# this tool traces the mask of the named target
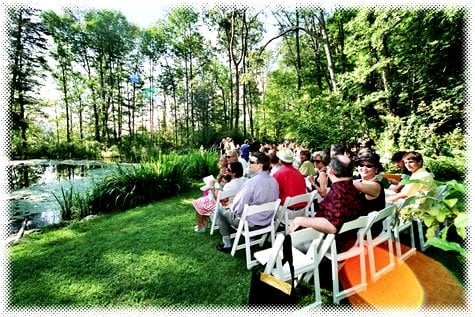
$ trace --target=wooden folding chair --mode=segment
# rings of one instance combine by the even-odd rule
[[[277,229],[279,225],[282,221],[285,228],[285,234],[287,234],[290,223],[292,219],[298,216],[308,216],[310,213],[311,207],[317,191],[316,190],[309,193],[302,194],[290,197],[287,197],[282,207],[283,215],[283,219],[277,219],[276,224]],[[291,206],[298,204],[302,204],[305,203],[305,205],[298,209],[290,209],[290,205]],[[288,217],[290,212],[292,214],[292,218]]]
[[[314,275],[315,302],[305,308],[312,308],[322,304],[320,289],[319,272],[318,267],[325,254],[330,247],[334,238],[334,234],[326,234],[310,228],[308,228],[291,233],[293,263],[296,280],[294,284],[299,282],[304,276],[307,281]],[[254,255],[258,262],[266,266],[264,272],[272,275],[284,281],[291,281],[291,273],[288,263],[282,264],[283,255],[282,246],[285,237],[281,232],[277,236],[273,247],[265,250],[258,251]],[[301,245],[306,245],[310,244],[305,253],[297,247]]]
[[[234,256],[237,250],[245,248],[246,252],[246,258],[247,268],[249,269],[256,265],[257,261],[251,259],[251,246],[256,245],[260,245],[261,248],[270,233],[272,246],[274,244],[275,238],[275,227],[274,222],[277,211],[280,205],[280,198],[275,201],[265,203],[258,205],[245,205],[244,210],[241,216],[240,221],[235,234],[231,234],[230,238],[234,239],[231,251],[231,255]],[[259,214],[262,213],[272,213],[270,224],[266,226],[254,228],[249,225],[248,217]],[[239,244],[241,237],[244,237],[244,244]],[[256,238],[260,236],[260,238]]]
[[[374,217],[374,213],[366,216],[361,216],[354,220],[344,223],[336,235],[335,239],[332,243],[329,251],[325,255],[331,262],[332,266],[333,302],[338,305],[341,299],[352,295],[361,290],[365,290],[367,286],[366,277],[365,252],[363,239],[369,229],[369,225],[371,224],[371,217]],[[340,271],[339,263],[355,257],[359,257],[360,267],[360,283],[353,285],[352,286],[342,290],[339,289],[339,269]],[[338,235],[351,230],[358,230],[356,234],[357,238],[353,247],[346,251],[338,253],[336,246],[336,239],[338,239]]]
[[[396,207],[392,205],[378,211],[372,212],[373,216],[369,228],[367,231],[365,242],[368,248],[368,257],[370,269],[370,275],[373,282],[394,268],[395,266],[393,247],[393,235],[390,226],[391,221],[395,215]],[[376,271],[376,260],[382,257],[375,257],[375,247],[385,242],[387,242],[388,246],[388,263],[380,269]],[[382,224],[382,231],[373,239],[371,230],[377,222]]]
[[[211,220],[210,235],[213,235],[215,229],[219,229],[219,227],[216,222],[217,218],[218,208],[223,207],[221,203],[222,199],[229,199],[231,200],[237,193],[239,189],[232,189],[230,190],[223,190],[219,191],[216,200],[216,206],[214,211],[209,217]]]

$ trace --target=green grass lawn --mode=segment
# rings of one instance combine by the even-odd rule
[[[132,209],[126,212],[99,216],[92,220],[72,223],[61,228],[47,228],[40,234],[32,234],[23,238],[20,244],[9,248],[10,269],[9,302],[11,308],[57,307],[84,308],[146,308],[165,307],[182,308],[187,306],[213,308],[225,306],[243,306],[247,305],[250,275],[246,267],[244,250],[238,251],[235,257],[215,251],[215,245],[222,240],[218,231],[214,235],[194,233],[193,228],[196,221],[194,210],[190,202],[202,193],[196,188],[188,193]],[[313,299],[310,288],[306,297],[303,302]]]
[[[219,231],[214,235],[194,233],[193,228],[196,221],[191,201],[200,195],[200,191],[194,190],[184,195],[164,200],[124,212],[111,215],[102,215],[92,220],[72,224],[58,230],[48,230],[41,234],[34,234],[24,238],[20,244],[10,248],[10,302],[13,307],[54,306],[93,307],[140,307],[202,305],[207,307],[221,305],[246,305],[250,274],[245,265],[244,250],[233,257],[216,251],[215,246],[220,240]]]

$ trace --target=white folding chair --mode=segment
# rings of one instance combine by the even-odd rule
[[[297,279],[297,283],[304,277],[309,280],[312,275],[314,276],[315,302],[306,308],[314,307],[322,304],[320,289],[319,272],[318,267],[327,250],[329,249],[334,238],[334,234],[326,234],[310,228],[308,228],[291,233],[294,274]],[[255,252],[254,255],[258,262],[266,266],[264,272],[272,275],[284,281],[291,280],[290,268],[288,263],[282,265],[283,254],[282,249],[284,238],[285,237],[281,232],[277,236],[273,247],[268,249]],[[305,253],[297,247],[301,245],[309,245],[310,245]]]
[[[412,219],[404,220],[398,214],[398,218],[394,217],[392,225],[391,224],[395,242],[396,254],[398,263],[401,263],[410,256],[414,254],[416,251],[413,223]],[[411,205],[414,201],[414,197],[409,197],[404,200],[396,202],[395,206],[398,210],[402,210],[402,209]],[[409,232],[410,242],[410,247],[406,246],[407,250],[403,252],[401,237],[401,233],[402,233],[407,231]]]
[[[210,235],[213,235],[215,229],[219,229],[219,227],[216,222],[217,218],[218,208],[222,207],[221,200],[226,199],[232,200],[237,193],[239,189],[231,189],[229,190],[223,190],[219,191],[216,200],[216,206],[214,212],[208,217],[212,220],[211,221]]]
[[[245,248],[246,252],[246,260],[247,268],[249,269],[256,265],[257,261],[251,259],[251,246],[259,244],[261,248],[270,233],[272,246],[274,244],[275,238],[275,229],[274,222],[277,211],[280,205],[280,198],[275,201],[257,205],[245,205],[236,233],[230,235],[231,239],[234,239],[231,251],[231,255],[234,256],[237,250]],[[270,224],[266,226],[254,228],[249,226],[248,217],[260,214],[258,213],[272,213]],[[239,244],[241,236],[243,236],[245,240],[243,244]],[[261,237],[257,239],[258,235]]]
[[[325,255],[331,262],[332,270],[333,302],[338,305],[341,299],[352,295],[361,290],[365,290],[367,286],[366,277],[365,254],[364,242],[363,239],[367,232],[371,223],[371,218],[375,214],[371,214],[366,216],[361,216],[355,220],[349,221],[343,224],[332,243],[329,251]],[[339,271],[344,265],[339,266],[339,262],[345,261],[355,257],[359,257],[360,267],[360,283],[354,285],[340,291],[339,284]],[[338,253],[336,246],[336,239],[338,239],[338,235],[351,230],[358,230],[356,234],[357,238],[353,247],[346,251]]]
[[[283,219],[277,219],[276,228],[278,228],[279,224],[283,222],[285,229],[285,234],[289,233],[287,232],[290,225],[291,220],[298,216],[308,216],[310,212],[311,207],[313,203],[314,198],[317,193],[316,190],[309,193],[302,194],[290,197],[287,197],[281,209],[283,213]],[[305,205],[297,209],[290,209],[290,205],[291,206],[298,204],[302,204],[305,203]],[[291,214],[291,216],[288,215]]]
[[[392,205],[378,211],[372,212],[373,216],[369,228],[367,231],[365,242],[368,248],[368,256],[371,280],[374,282],[384,274],[393,269],[395,265],[393,247],[393,237],[390,225],[391,220],[395,215],[396,207]],[[375,257],[375,247],[387,241],[388,247],[388,263],[380,269],[376,271],[376,260],[383,257]],[[382,231],[373,239],[371,230],[377,222],[382,224]]]

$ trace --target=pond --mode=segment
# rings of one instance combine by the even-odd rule
[[[9,233],[17,232],[22,219],[28,214],[30,215],[30,223],[32,227],[40,227],[61,222],[60,206],[52,194],[55,193],[59,198],[61,195],[61,188],[68,190],[73,187],[75,191],[81,193],[90,188],[91,185],[112,171],[117,167],[116,163],[99,161],[81,160],[53,161],[51,160],[27,160],[23,161],[11,161],[8,167],[9,181],[10,190],[8,194],[9,226]]]

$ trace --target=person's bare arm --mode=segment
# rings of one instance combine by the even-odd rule
[[[323,217],[314,217],[316,218],[308,217],[296,217],[293,222],[291,226],[289,228],[289,233],[293,232],[299,227],[309,228],[313,228],[321,232],[328,233],[336,233],[337,230],[336,227],[325,218]]]
[[[374,198],[378,197],[380,193],[381,187],[377,182],[371,181],[366,181],[354,180],[353,183],[356,189],[361,192],[366,194],[366,195],[371,197]]]

